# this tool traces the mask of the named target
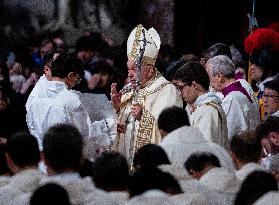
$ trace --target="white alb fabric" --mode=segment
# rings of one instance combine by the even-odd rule
[[[237,193],[241,185],[241,181],[237,179],[234,173],[229,171],[224,168],[212,168],[203,175],[199,180],[200,183],[205,186],[212,190],[212,192],[216,192],[220,194],[221,195],[223,195],[227,202],[227,204],[233,204]]]
[[[278,110],[271,115],[274,116],[279,117],[279,110]]]
[[[40,182],[40,186],[41,186],[48,183],[55,183],[63,187],[67,192],[68,193],[71,204],[76,205],[78,205],[85,204],[85,200],[89,195],[95,191],[95,188],[93,183],[90,177],[86,177],[81,179],[78,173],[63,173],[51,176],[42,178]],[[17,196],[10,204],[11,205],[28,205],[32,195],[32,192],[28,192]]]
[[[148,190],[142,194],[134,197],[130,199],[130,201],[126,204],[129,205],[175,205],[174,201],[172,201],[168,194],[165,193],[159,190]]]
[[[258,99],[257,98],[254,91],[249,83],[244,79],[238,79],[235,81],[239,81],[240,82],[242,87],[246,90],[253,102],[257,107],[259,109]],[[216,92],[216,95],[221,99],[225,98],[224,97],[224,95],[220,92]],[[213,90],[214,92],[214,89]]]
[[[254,204],[255,205],[279,205],[279,192],[271,191],[265,194],[257,200]]]
[[[92,193],[94,192],[96,188],[95,187],[90,177],[80,178],[78,173],[71,173],[73,174],[68,173],[64,173],[45,178],[41,181],[41,185],[48,183],[56,183],[60,185],[68,192],[71,203],[71,204],[76,205],[84,204],[85,199]]]
[[[123,205],[127,203],[128,201],[129,196],[127,192],[114,191],[112,192],[107,192],[96,188],[91,194],[87,196],[84,202],[84,204],[89,205]]]
[[[0,176],[0,189],[3,185],[4,186],[8,184],[11,177],[9,176]]]
[[[257,126],[258,125],[260,120],[259,111],[257,105],[254,103],[250,102],[248,98],[242,93],[238,91],[232,91],[226,96],[222,99],[222,106],[224,110],[227,117],[227,121],[228,133],[229,140],[231,139],[233,135],[239,134],[242,131],[249,129],[254,130]]]
[[[206,203],[204,204],[209,205],[226,205],[228,200],[227,199],[225,196],[217,192],[213,192],[210,188],[202,184],[198,181],[195,179],[186,179],[184,180],[180,180],[179,183],[184,193],[193,194],[197,194],[197,193],[202,196],[201,197],[204,202],[205,199]]]
[[[9,184],[0,188],[0,205],[5,205],[10,203],[17,197],[23,194],[27,193],[32,192],[39,187],[39,184],[44,175],[36,169],[27,169],[22,171],[21,171],[13,176],[11,178]]]
[[[250,84],[244,79],[240,79],[236,80],[239,81],[244,89],[245,89],[251,98],[253,102],[257,107],[259,110],[258,100],[255,94],[255,93],[252,88]]]
[[[235,174],[238,179],[242,181],[250,174],[255,171],[268,171],[265,169],[259,164],[252,162],[250,163],[248,163],[244,165],[241,169],[235,171]]]
[[[202,133],[205,139],[211,142],[217,143],[226,149],[229,145],[228,138],[227,121],[226,116],[223,109],[221,105],[222,101],[217,97],[215,93],[209,92],[202,95],[197,98],[194,104],[196,108],[190,117],[190,122],[193,127],[198,127]]]
[[[159,145],[165,150],[168,156],[171,163],[184,168],[184,164],[190,155],[197,152],[209,152],[217,156],[222,166],[226,168],[230,171],[234,171],[234,165],[230,156],[228,152],[224,148],[219,145],[215,143],[210,142],[205,139],[199,129],[197,128],[186,126],[177,129],[167,135],[162,141]]]
[[[200,193],[192,193],[186,192],[184,193],[178,194],[170,196],[171,200],[176,204],[185,205],[204,205],[208,204],[206,198]]]
[[[114,139],[116,131],[115,119],[106,119],[99,121],[91,122],[88,114],[85,108],[79,99],[78,91],[69,90],[67,86],[64,82],[56,81],[48,81],[43,75],[37,83],[31,93],[27,101],[26,106],[27,114],[26,118],[29,130],[37,139],[39,144],[40,150],[42,150],[42,142],[44,133],[48,130],[48,128],[58,123],[65,123],[75,125],[83,136],[86,143],[86,150],[90,149],[93,153],[87,152],[88,156],[87,157],[91,158],[91,154],[94,155],[97,148],[101,146],[110,146]],[[114,135],[109,134],[114,132]]]

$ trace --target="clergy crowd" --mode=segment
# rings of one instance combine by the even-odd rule
[[[148,204],[173,205],[224,205],[279,204],[279,70],[279,33],[269,28],[256,29],[244,40],[242,52],[234,46],[221,43],[215,43],[200,54],[189,52],[179,54],[177,58],[172,57],[169,46],[161,45],[160,34],[153,28],[147,29],[140,24],[133,29],[128,37],[125,51],[112,45],[97,33],[87,32],[77,40],[74,48],[65,45],[62,38],[57,36],[43,40],[24,57],[18,52],[7,52],[0,65],[0,205],[50,204],[107,205],[144,205]],[[110,104],[105,108],[94,110],[83,99],[91,100],[101,95],[104,99],[99,106]]]

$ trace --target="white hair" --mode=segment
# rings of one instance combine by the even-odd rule
[[[235,73],[235,68],[234,64],[230,58],[225,55],[219,55],[209,59],[206,64],[209,65],[210,63],[211,67],[211,74],[213,75],[218,73],[222,73],[225,77],[230,79],[234,77]]]
[[[279,172],[279,154],[275,154],[277,155],[274,155],[271,157],[269,169],[271,172],[274,171]]]

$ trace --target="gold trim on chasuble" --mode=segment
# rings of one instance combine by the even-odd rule
[[[156,88],[154,90],[148,91],[148,88],[162,75],[158,72],[156,72],[155,77],[151,79],[143,89],[140,89],[139,93],[138,102],[143,106],[143,110],[142,115],[137,132],[136,139],[135,137],[136,142],[134,143],[135,149],[134,153],[136,153],[138,149],[147,144],[151,143],[152,138],[153,134],[156,134],[155,119],[151,114],[145,107],[146,97],[157,92],[165,86],[172,83],[167,81],[161,84]],[[133,96],[133,92],[130,92],[125,94],[123,98],[121,104],[119,120],[122,117],[122,113],[125,113],[126,107],[128,103],[132,100]],[[118,134],[118,136],[116,146],[119,147],[120,139],[120,134]],[[126,134],[124,134],[124,137],[126,137]],[[157,137],[156,135],[155,138]]]
[[[157,130],[154,116],[152,116],[150,112],[144,108],[142,114],[142,116],[139,125],[136,141],[135,146],[135,153],[134,151],[135,154],[137,150],[146,144],[147,144],[151,143],[152,137],[153,135],[156,141],[156,132]],[[146,99],[147,96],[157,92],[162,89],[162,88],[168,84],[170,84],[170,82],[166,82],[162,84],[155,89],[151,91],[145,91],[145,89],[142,90],[144,91],[140,93],[139,99],[139,103],[143,105],[143,107],[145,107],[145,103]]]

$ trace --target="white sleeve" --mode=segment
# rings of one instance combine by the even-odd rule
[[[233,100],[235,99],[231,97],[229,98],[228,98],[222,102],[222,106],[224,110],[227,117],[227,121],[228,135],[229,140],[231,140],[232,136],[236,134],[239,134],[242,130],[246,130],[248,126],[246,120],[244,112],[241,104],[236,100]]]
[[[158,92],[156,93],[159,95],[155,96],[157,97],[152,99],[148,102],[146,102],[150,104],[147,106],[146,107],[147,109],[151,114],[157,120],[162,110],[168,107],[174,106],[183,107],[183,102],[181,97],[174,85],[170,84],[165,86]]]
[[[108,118],[103,120],[93,122],[90,126],[90,137],[86,139],[86,141],[84,151],[85,156],[89,159],[94,160],[98,155],[98,151],[102,148],[110,148],[110,147],[113,143],[113,142],[117,135],[116,128],[116,122],[114,119]]]
[[[195,127],[198,127],[199,129],[202,133],[205,139],[206,139],[211,142],[219,143],[220,140],[218,138],[218,128],[220,121],[219,123],[218,113],[217,109],[214,108],[207,105],[203,105],[199,110],[197,109],[190,117],[191,125]]]
[[[102,147],[108,147],[112,145],[114,140],[115,139],[117,134],[116,127],[116,123],[115,119],[111,118],[107,118],[100,121],[96,121],[91,124],[91,134],[90,139],[94,139],[97,146]]]
[[[80,106],[73,111],[71,111],[70,116],[70,120],[72,124],[76,126],[81,133],[85,139],[90,138],[90,126],[91,124],[89,116],[87,112],[84,107],[80,104]]]

